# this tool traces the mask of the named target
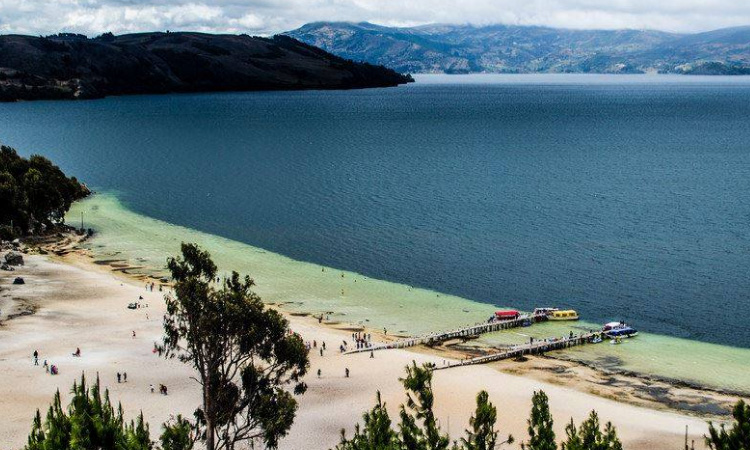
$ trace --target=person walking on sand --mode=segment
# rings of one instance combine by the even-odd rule
[[[348,378],[349,378],[349,374],[350,374],[349,368],[345,368],[345,377]]]
[[[118,371],[117,373],[117,382],[120,383],[121,383],[121,375]]]
[[[323,348],[321,347],[319,351],[320,353],[321,358],[323,355]]]
[[[370,358],[373,359],[374,357],[374,352],[372,349],[370,353]]]
[[[38,350],[34,350],[33,355],[34,361],[34,365],[38,365],[38,357],[39,355]]]
[[[123,382],[127,382],[127,373],[125,372],[123,372]]]
[[[320,378],[321,378],[321,369],[318,369],[317,372],[317,377]]]

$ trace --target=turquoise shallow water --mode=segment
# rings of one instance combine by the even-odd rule
[[[74,205],[68,216],[70,223],[79,222],[82,212],[86,225],[97,230],[96,236],[85,244],[98,260],[120,259],[141,268],[136,271],[155,276],[164,276],[166,257],[178,253],[180,242],[195,242],[210,250],[221,271],[235,270],[252,275],[256,281],[258,293],[267,301],[281,304],[289,311],[314,313],[331,312],[331,319],[378,329],[387,328],[391,334],[413,335],[448,329],[481,321],[495,311],[495,306],[437,292],[370,278],[359,274],[299,261],[235,241],[163,222],[132,212],[123,205],[114,194],[99,194]],[[692,382],[716,388],[750,393],[750,350],[741,348],[700,342],[649,333],[643,333],[638,337],[618,346],[604,344],[571,349],[559,355],[586,362],[598,367],[625,370]],[[573,323],[549,323],[482,336],[480,342],[489,345],[509,344],[526,341],[530,335],[539,338],[565,335],[570,331],[587,330],[599,326],[591,322],[582,321]]]

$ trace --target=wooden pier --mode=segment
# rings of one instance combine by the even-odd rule
[[[586,333],[580,335],[552,340],[541,340],[521,345],[517,345],[502,351],[491,354],[448,363],[442,366],[435,366],[433,370],[439,370],[478,364],[484,364],[497,361],[529,355],[536,355],[545,353],[549,351],[566,349],[571,347],[594,343],[594,338],[601,337],[601,333]]]
[[[417,337],[404,339],[380,345],[349,350],[344,354],[350,354],[382,350],[412,347],[420,344],[432,345],[449,340],[459,338],[467,338],[487,333],[499,331],[512,328],[520,327],[530,322],[532,324],[547,320],[547,314],[524,314],[515,319],[499,321],[477,324],[448,331],[441,332],[437,332]]]

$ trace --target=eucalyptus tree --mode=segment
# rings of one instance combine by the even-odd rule
[[[233,450],[242,442],[276,449],[280,438],[286,435],[295,418],[297,402],[293,394],[303,394],[306,388],[302,380],[309,367],[308,353],[301,338],[290,331],[288,321],[277,311],[266,308],[259,296],[253,292],[254,281],[248,276],[241,278],[237,271],[217,284],[217,268],[208,253],[194,244],[181,244],[181,257],[168,259],[168,265],[174,284],[174,294],[166,295],[167,312],[164,317],[164,338],[159,350],[166,358],[175,358],[194,367],[197,373],[195,379],[200,386],[202,402],[196,410],[192,428],[208,450]]]

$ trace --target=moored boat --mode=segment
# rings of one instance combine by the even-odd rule
[[[609,338],[615,339],[618,338],[627,338],[634,337],[638,335],[638,331],[625,323],[626,322],[611,322],[604,325],[602,329],[603,334]]]
[[[495,319],[501,321],[518,319],[520,316],[520,312],[516,310],[500,310],[495,312]]]
[[[535,316],[548,316],[554,312],[559,310],[559,308],[549,307],[544,307],[542,308],[535,308],[533,312],[534,317]]]
[[[574,321],[579,319],[579,316],[575,310],[556,310],[548,314],[548,319],[554,321]]]

